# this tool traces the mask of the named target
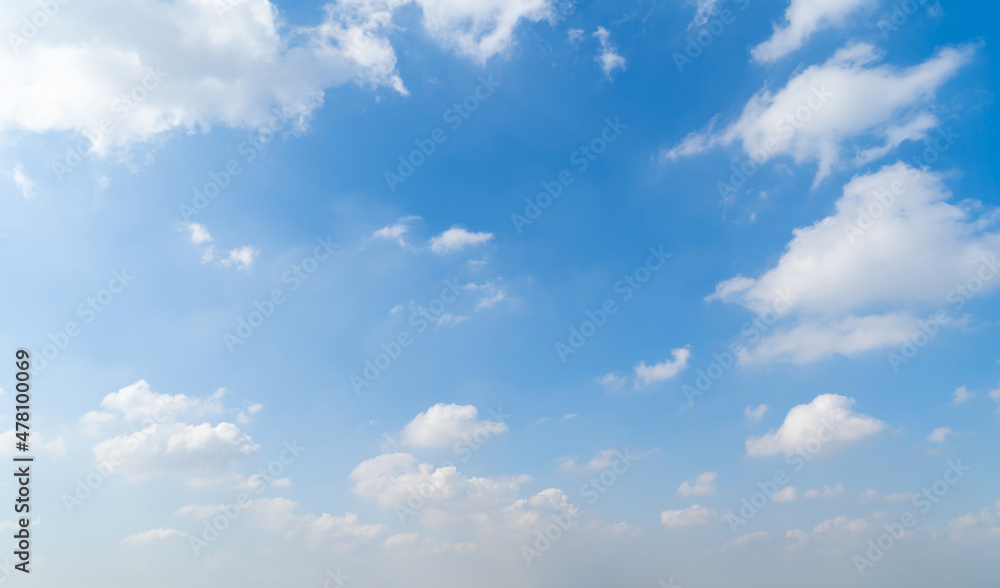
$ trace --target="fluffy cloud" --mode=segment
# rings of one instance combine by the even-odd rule
[[[872,417],[854,412],[853,408],[856,403],[854,399],[832,394],[825,394],[816,397],[811,403],[796,406],[789,411],[781,427],[777,430],[760,437],[751,437],[746,440],[747,455],[753,457],[765,457],[781,453],[788,455],[805,450],[812,454],[818,453],[809,447],[815,443],[825,450],[828,446],[861,440],[885,430],[886,423]]]
[[[785,21],[781,26],[775,24],[773,37],[752,49],[753,58],[760,62],[772,62],[802,47],[805,41],[816,31],[839,24],[850,14],[862,7],[874,5],[876,0],[792,0],[784,15]]]
[[[1000,499],[995,504],[976,513],[969,513],[951,520],[948,524],[949,535],[956,540],[966,537],[995,539],[1000,538]]]
[[[919,313],[931,313],[953,304],[965,305],[956,292],[956,285],[978,280],[980,295],[1000,286],[1000,280],[990,279],[999,269],[995,260],[1000,250],[1000,234],[993,229],[998,215],[973,200],[954,205],[940,175],[898,163],[871,174],[855,177],[845,186],[834,213],[809,227],[798,228],[775,266],[756,279],[739,276],[720,283],[709,298],[740,304],[761,316],[776,309],[798,321],[791,329],[778,328],[755,348],[743,351],[740,360],[745,363],[781,360],[805,363],[836,354],[849,356],[892,344],[902,344],[917,331]]]
[[[751,408],[750,406],[745,407],[744,412],[745,416],[752,422],[760,422],[764,417],[769,408],[766,404],[762,404],[755,408]]]
[[[181,423],[154,424],[138,432],[115,437],[98,443],[94,448],[95,459],[101,463],[119,464],[114,471],[123,473],[129,480],[144,480],[151,477],[170,475],[176,476],[193,486],[220,484],[230,478],[230,469],[242,464],[259,450],[259,446],[235,425],[230,423],[192,425]]]
[[[478,409],[472,405],[442,404],[433,405],[426,411],[419,414],[402,429],[400,439],[403,444],[416,447],[451,447],[458,443],[475,440],[478,444],[492,436],[504,433],[509,429],[505,423],[496,421],[478,420]]]
[[[687,28],[690,29],[701,26],[707,23],[710,18],[716,14],[719,10],[723,0],[697,0],[696,13],[694,18]]]
[[[350,478],[354,483],[353,492],[384,507],[407,507],[408,502],[414,494],[423,498],[422,516],[437,516],[443,513],[470,513],[498,507],[513,501],[522,483],[530,480],[528,476],[482,477],[463,477],[454,466],[436,468],[430,464],[420,464],[413,455],[405,453],[392,453],[380,455],[362,462],[350,473]]]
[[[233,469],[242,464],[260,448],[233,423],[221,422],[214,426],[206,421],[195,426],[179,420],[188,417],[203,418],[228,412],[220,403],[225,390],[221,389],[205,400],[181,394],[176,395],[162,394],[152,391],[146,381],[141,380],[106,396],[101,403],[102,411],[92,411],[80,419],[81,427],[85,432],[97,437],[110,425],[117,423],[127,426],[131,431],[99,442],[93,449],[98,462],[109,464],[116,473],[123,473],[130,481],[162,476],[176,476],[192,486],[201,486],[221,483],[234,477]]]
[[[182,531],[166,528],[159,528],[138,533],[124,538],[121,542],[123,544],[138,544],[173,539],[177,538],[181,539],[185,538],[189,535]]]
[[[207,242],[211,242],[213,239],[207,229],[203,224],[193,222],[185,225],[185,229],[190,233],[191,242],[196,245],[199,245]]]
[[[935,429],[934,429],[927,439],[928,441],[936,443],[941,443],[945,441],[948,436],[952,434],[952,430],[948,427],[940,427]]]
[[[480,233],[472,232],[458,226],[454,226],[431,239],[430,244],[431,249],[434,253],[441,254],[454,252],[464,248],[485,243],[493,239],[494,235],[491,233],[479,232]]]
[[[971,59],[975,49],[969,46],[945,48],[923,63],[902,69],[886,65],[875,65],[881,57],[871,45],[859,44],[841,49],[827,62],[809,67],[793,76],[784,87],[775,92],[765,88],[750,99],[738,120],[721,132],[713,132],[714,121],[706,131],[690,134],[676,146],[661,153],[661,160],[674,160],[738,142],[758,166],[776,155],[789,155],[798,163],[813,161],[818,163],[817,182],[826,177],[842,159],[842,152],[847,144],[872,136],[884,144],[900,143],[901,129],[911,129],[906,138],[924,137],[924,133],[914,134],[911,127],[914,120],[928,121],[926,109],[940,87]]]
[[[973,391],[969,391],[965,386],[961,386],[953,392],[953,403],[958,404],[962,404],[974,398],[977,394]]]
[[[96,0],[57,13],[39,33],[22,36],[17,33],[0,48],[0,70],[5,72],[5,90],[0,98],[0,132],[16,129],[30,132],[65,131],[88,135],[95,153],[106,153],[110,148],[148,139],[176,128],[194,132],[216,125],[254,128],[303,126],[310,114],[324,103],[324,89],[352,82],[408,93],[396,69],[396,54],[388,36],[400,28],[392,22],[396,12],[411,5],[421,8],[423,27],[437,43],[481,63],[511,47],[515,29],[523,21],[539,21],[553,17],[549,0],[337,0],[326,5],[322,19],[312,26],[290,26],[281,19],[277,7],[268,0],[132,0],[126,3]],[[31,0],[12,0],[0,17],[2,31],[22,31],[21,16],[39,10]]]
[[[593,35],[599,40],[600,46],[600,52],[597,59],[606,77],[610,79],[615,71],[620,70],[625,70],[626,65],[626,61],[621,55],[617,53],[617,49],[614,44],[610,41],[610,32],[603,27],[599,27]]]
[[[693,480],[685,481],[678,487],[677,494],[682,497],[711,495],[716,494],[715,481],[719,474],[712,472],[705,472],[697,477]]]
[[[219,261],[220,265],[224,267],[234,267],[241,271],[248,272],[252,267],[259,253],[258,249],[252,246],[243,246],[245,247],[235,248],[229,251],[226,257]]]
[[[646,386],[668,380],[672,378],[686,368],[691,353],[688,347],[671,350],[673,360],[666,360],[651,366],[646,365],[645,362],[641,362],[634,367],[635,375],[635,387]]]
[[[666,510],[662,512],[660,519],[662,525],[668,528],[678,528],[703,525],[720,520],[720,515],[715,511],[699,505],[694,505],[686,509],[678,510]]]

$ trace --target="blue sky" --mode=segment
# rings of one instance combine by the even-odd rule
[[[336,0],[332,4],[246,0],[57,4],[33,31],[23,24],[44,8],[19,0],[0,19],[7,34],[0,55],[11,88],[0,100],[1,265],[6,279],[2,348],[32,350],[34,365],[33,581],[158,586],[602,585],[669,586],[994,586],[1000,534],[996,448],[1000,401],[995,255],[1000,254],[995,170],[997,70],[992,6],[980,3],[861,0],[580,2],[573,9],[550,0]],[[2,411],[12,424],[14,370],[7,364]],[[400,157],[417,164],[400,183]],[[914,523],[891,535],[907,512]]]

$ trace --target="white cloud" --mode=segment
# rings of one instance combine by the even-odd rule
[[[420,516],[442,516],[446,513],[453,514],[476,512],[509,504],[513,501],[522,483],[531,479],[525,476],[483,477],[466,477],[461,475],[455,466],[436,468],[430,464],[418,463],[414,455],[403,453],[393,453],[380,455],[362,462],[350,473],[350,478],[354,483],[353,492],[384,507],[405,507],[413,492],[418,492],[424,499],[424,505],[419,512]]]
[[[808,490],[803,494],[804,498],[811,500],[819,498],[831,498],[842,494],[844,490],[843,484],[836,484],[834,487],[826,486],[821,490],[813,489]]]
[[[373,232],[369,239],[374,240],[386,240],[393,241],[403,247],[408,246],[404,237],[410,228],[407,224],[399,223],[387,226]]]
[[[755,532],[749,533],[727,541],[719,548],[724,551],[745,546],[755,541],[759,541],[769,538],[769,534],[765,531],[757,531]]]
[[[598,379],[598,383],[610,390],[621,390],[629,381],[628,377],[619,375],[615,373],[609,373]]]
[[[821,29],[841,24],[847,16],[862,7],[874,5],[875,0],[791,0],[784,16],[786,22],[779,26],[775,24],[773,36],[768,40],[751,49],[753,57],[758,62],[770,62],[775,61],[802,47],[805,41],[815,32]]]
[[[755,348],[741,352],[742,364],[778,360],[806,363],[837,354],[848,356],[893,344],[901,344],[914,335],[920,314],[935,312],[953,304],[956,284],[964,284],[973,278],[982,279],[981,295],[1000,286],[1000,279],[988,279],[1000,246],[1000,233],[991,231],[998,215],[989,211],[976,213],[979,202],[965,201],[958,205],[947,202],[952,197],[939,175],[898,163],[867,175],[855,177],[845,186],[834,213],[810,226],[796,229],[777,265],[756,279],[739,276],[720,283],[709,298],[740,304],[761,316],[774,310],[799,321],[792,329],[778,327]]]
[[[686,347],[672,350],[671,354],[674,360],[666,360],[649,367],[645,362],[641,362],[634,367],[635,375],[635,387],[646,386],[668,380],[680,373],[687,366],[687,362],[690,357],[690,348]]]
[[[961,386],[953,392],[953,403],[957,404],[961,404],[973,399],[976,395],[975,391],[969,391],[965,386]]]
[[[765,457],[781,453],[790,455],[799,450],[807,451],[811,454],[819,453],[808,446],[819,443],[821,450],[831,445],[857,441],[879,433],[885,429],[886,423],[872,417],[854,412],[853,408],[856,403],[854,399],[832,394],[825,394],[816,397],[811,403],[796,406],[789,411],[781,427],[777,430],[760,437],[751,437],[746,440],[747,455],[753,457]]]
[[[185,225],[185,229],[190,233],[191,242],[196,245],[212,241],[213,239],[207,229],[203,224],[193,222]]]
[[[247,509],[247,515],[250,520],[267,530],[282,533],[285,538],[297,537],[314,546],[329,546],[339,552],[347,551],[372,540],[387,528],[380,524],[362,524],[357,514],[347,512],[344,516],[337,516],[326,513],[317,516],[312,513],[298,515],[293,512],[298,506],[296,502],[283,498],[256,498]]]
[[[859,533],[865,531],[868,527],[868,523],[862,519],[849,520],[846,516],[839,516],[828,520],[814,527],[813,534],[821,534],[831,532],[854,533]]]
[[[674,160],[738,142],[758,167],[778,154],[790,156],[799,164],[812,160],[818,163],[816,182],[826,178],[842,159],[842,152],[847,145],[871,137],[885,144],[899,143],[901,129],[910,129],[902,136],[913,136],[913,120],[928,121],[925,108],[931,104],[938,89],[972,58],[975,49],[970,46],[944,48],[926,62],[904,69],[875,64],[880,58],[873,45],[859,44],[841,49],[826,63],[811,66],[793,75],[784,87],[774,93],[767,87],[750,98],[738,120],[720,132],[713,132],[714,120],[706,131],[692,133],[674,147],[661,153],[662,161]]]
[[[454,252],[470,246],[479,245],[487,242],[495,238],[492,233],[481,232],[477,233],[468,231],[458,226],[454,226],[439,235],[434,237],[430,241],[430,246],[432,251],[437,254],[442,254]]]
[[[243,464],[261,448],[234,424],[224,422],[214,426],[208,423],[193,425],[181,423],[154,424],[135,433],[115,437],[98,443],[94,448],[95,459],[100,462],[113,464],[121,462],[114,471],[123,473],[128,479],[134,481],[161,476],[177,476],[192,486],[202,486],[222,483],[231,477],[229,473],[233,467]]]
[[[798,490],[793,486],[787,486],[772,494],[771,499],[775,502],[791,502],[798,499]]]
[[[764,417],[769,408],[766,404],[762,404],[754,408],[747,406],[744,411],[746,418],[753,422],[760,422]]]
[[[400,30],[392,21],[396,12],[412,5],[421,8],[423,29],[439,44],[481,63],[508,50],[514,41],[514,29],[522,22],[552,18],[550,0],[339,0],[326,5],[323,18],[313,26],[295,27],[285,24],[276,6],[267,0],[168,0],[132,0],[126,9],[111,0],[95,0],[62,12],[48,24],[43,35],[0,46],[0,70],[5,72],[4,92],[0,99],[0,132],[18,128],[29,132],[64,131],[91,135],[97,153],[177,129],[196,131],[219,125],[260,129],[271,122],[273,108],[299,126],[323,103],[325,89],[353,82],[368,86],[384,86],[402,94],[408,93],[396,67],[396,53],[388,37]],[[13,0],[0,17],[0,29],[7,31],[21,30],[20,16],[38,11],[31,0]],[[115,127],[108,133],[93,133],[105,118]],[[129,103],[119,97],[132,94]],[[160,34],[147,34],[154,27]]]
[[[682,497],[699,496],[712,495],[716,493],[715,481],[718,476],[716,472],[706,472],[696,477],[694,480],[685,481],[678,487],[677,494]]]
[[[229,251],[227,256],[220,260],[219,264],[224,267],[234,267],[241,271],[248,272],[252,267],[259,253],[258,249],[252,246],[243,246],[245,247],[235,248]]]
[[[508,428],[504,422],[478,420],[478,410],[475,406],[440,403],[419,414],[404,426],[399,436],[403,444],[415,447],[450,447],[464,441],[476,441],[478,445],[490,437],[507,432]]]
[[[715,511],[699,505],[694,505],[686,509],[676,510],[666,510],[662,512],[660,519],[662,525],[668,528],[678,528],[703,525],[720,520],[720,515]]]
[[[81,428],[90,435],[97,436],[111,424],[119,421],[130,428],[130,432],[101,441],[93,449],[98,462],[109,464],[116,473],[123,473],[130,481],[169,475],[176,476],[193,486],[217,484],[233,477],[232,468],[243,463],[260,448],[234,424],[222,422],[214,426],[207,422],[197,425],[180,422],[181,417],[201,418],[226,412],[220,401],[226,390],[220,389],[205,399],[180,394],[176,395],[162,394],[152,391],[144,379],[105,396],[101,403],[102,411],[91,411],[80,419]]]
[[[607,469],[617,462],[633,462],[658,452],[659,450],[655,449],[642,453],[631,454],[627,449],[623,452],[615,449],[605,449],[597,452],[593,458],[583,465],[583,469],[595,472]],[[578,456],[567,456],[559,458],[555,461],[559,462],[562,470],[571,472],[578,471],[581,467],[577,464]]]
[[[123,544],[138,544],[173,539],[182,539],[188,536],[187,532],[166,528],[159,528],[138,533],[124,538],[121,542]]]
[[[977,513],[969,513],[951,520],[948,524],[949,535],[956,540],[960,539],[968,535],[975,537],[996,539],[1000,537],[1000,499],[991,506],[983,509]]]
[[[617,49],[614,44],[610,42],[610,32],[603,27],[599,27],[593,35],[599,40],[600,46],[600,52],[597,59],[606,77],[610,79],[615,71],[620,70],[624,71],[626,67],[626,61],[622,56],[617,53]]]
[[[941,443],[945,441],[948,436],[952,434],[952,430],[948,427],[939,427],[934,429],[927,439],[928,441],[936,443]]]
[[[34,183],[25,173],[23,165],[18,161],[10,171],[9,174],[22,193],[25,199],[30,199],[34,198]]]
[[[693,21],[689,24],[688,29],[690,29],[701,26],[707,23],[709,19],[713,16],[720,10],[720,6],[724,0],[697,0],[696,13]]]
[[[567,30],[567,38],[569,42],[574,45],[578,44],[584,37],[586,33],[583,29],[571,28]]]

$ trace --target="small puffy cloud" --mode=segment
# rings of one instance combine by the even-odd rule
[[[370,237],[373,240],[388,240],[396,242],[401,246],[406,246],[407,244],[403,237],[409,230],[409,226],[404,224],[396,224],[390,225],[374,231]]]
[[[938,89],[970,61],[975,50],[970,46],[945,48],[923,63],[904,69],[875,64],[881,59],[872,45],[859,44],[843,48],[822,65],[814,65],[794,74],[784,87],[776,91],[766,88],[754,95],[745,106],[740,118],[722,131],[714,132],[715,119],[706,131],[691,133],[673,148],[662,151],[661,160],[670,161],[739,143],[747,155],[760,165],[778,155],[790,156],[799,164],[809,161],[818,163],[816,183],[829,175],[841,162],[846,147],[870,137],[885,144],[897,141],[901,128],[911,128],[913,120],[925,114]]]
[[[615,391],[623,389],[629,381],[629,378],[615,373],[609,373],[598,379],[598,383],[605,387],[607,390]]]
[[[344,552],[370,542],[386,530],[386,526],[379,524],[363,524],[356,513],[345,513],[344,517],[325,513],[318,515],[311,513],[300,515],[295,514],[298,504],[294,501],[282,498],[256,498],[247,509],[247,516],[250,521],[267,530],[283,534],[286,538],[299,537],[310,545],[316,546],[320,545],[332,547],[335,551]]]
[[[833,394],[825,394],[816,397],[811,403],[796,406],[789,411],[781,427],[760,437],[751,437],[746,440],[747,455],[753,457],[765,457],[781,453],[789,455],[801,450],[807,450],[811,453],[818,453],[806,447],[818,443],[823,450],[828,446],[858,441],[879,433],[885,429],[886,423],[872,417],[854,412],[853,408],[856,403],[855,399]]]
[[[614,72],[620,70],[624,71],[626,67],[626,60],[621,55],[617,53],[617,49],[614,44],[610,41],[610,32],[603,27],[598,27],[594,35],[598,40],[600,44],[600,52],[597,58],[597,62],[601,65],[601,68],[607,78],[612,78]]]
[[[607,469],[613,466],[616,462],[629,463],[633,462],[658,452],[660,450],[655,449],[642,453],[633,454],[626,450],[623,452],[616,449],[605,449],[597,452],[594,457],[581,467],[589,471],[595,472]],[[577,463],[577,456],[567,456],[556,460],[564,471],[577,471],[581,468]]]
[[[190,233],[191,242],[196,245],[199,245],[213,240],[205,225],[194,222],[186,224],[184,228]]]
[[[430,247],[433,252],[437,254],[444,254],[458,251],[467,247],[483,244],[491,240],[495,237],[492,233],[480,232],[471,232],[461,227],[455,226],[434,237],[430,241]]]
[[[977,394],[973,391],[969,391],[965,386],[961,386],[954,391],[952,397],[953,403],[957,404],[961,404],[973,399]]]
[[[803,495],[805,499],[831,498],[842,494],[844,490],[843,484],[837,484],[833,487],[825,486],[822,490],[814,489],[807,490]]]
[[[966,537],[984,539],[995,539],[1000,538],[1000,499],[991,506],[983,509],[977,513],[969,513],[953,519],[948,523],[948,532],[952,539],[958,540]]]
[[[798,499],[798,490],[793,486],[786,486],[771,495],[771,499],[775,502],[791,502]]]
[[[668,380],[674,377],[687,367],[687,363],[691,353],[689,347],[671,350],[673,360],[666,360],[649,367],[645,362],[641,362],[634,367],[635,375],[635,387],[646,386]]]
[[[123,544],[139,544],[174,539],[182,539],[188,537],[187,533],[179,530],[166,528],[159,528],[138,533],[124,538],[121,542]]]
[[[419,414],[404,426],[400,434],[400,440],[402,444],[415,447],[451,447],[457,443],[475,439],[479,442],[490,437],[507,432],[508,428],[505,423],[478,419],[478,409],[472,405],[444,404],[440,403]]]
[[[955,287],[975,277],[981,278],[980,296],[999,287],[1000,279],[989,278],[1000,272],[1000,234],[995,227],[997,215],[973,200],[955,204],[940,175],[898,163],[850,180],[836,204],[834,213],[810,226],[796,229],[776,265],[757,278],[738,276],[720,283],[708,299],[740,304],[760,316],[773,312],[780,314],[780,322],[757,346],[740,352],[741,363],[763,363],[773,361],[812,362],[837,354],[850,356],[891,345],[902,345],[920,329],[918,321],[956,299]],[[862,216],[860,211],[876,211],[876,218]]]
[[[694,505],[688,508],[679,510],[666,510],[661,512],[660,522],[663,526],[669,528],[677,528],[697,526],[719,521],[720,517],[719,513],[711,509],[698,505]]]
[[[252,246],[243,246],[245,247],[235,248],[229,251],[226,257],[220,260],[219,264],[224,267],[234,267],[241,271],[248,272],[252,267],[259,253],[258,249]]]
[[[774,26],[774,32],[771,38],[752,49],[752,57],[759,62],[773,62],[802,47],[805,41],[816,31],[841,24],[847,16],[865,6],[873,6],[876,0],[792,0],[784,15],[785,22]]]
[[[225,410],[221,404],[221,400],[225,393],[225,389],[219,389],[211,396],[203,399],[182,394],[173,395],[154,392],[145,380],[141,380],[108,394],[102,400],[100,405],[104,412],[93,411],[81,417],[81,425],[92,426],[120,419],[128,423],[172,422],[182,415],[202,417],[221,413]]]
[[[846,516],[839,516],[822,522],[814,528],[813,534],[816,535],[833,532],[850,533],[859,533],[865,531],[868,527],[868,523],[862,519],[849,520]]]
[[[946,440],[948,436],[952,434],[952,430],[948,427],[940,427],[934,429],[930,435],[928,436],[927,440],[934,443],[942,443]]]
[[[677,490],[677,494],[682,497],[699,496],[712,495],[716,493],[715,481],[718,476],[716,472],[706,472],[696,477],[694,480],[684,481]]]
[[[570,44],[576,45],[583,39],[586,33],[583,29],[571,28],[567,30],[567,38]]]
[[[9,174],[11,178],[21,191],[25,199],[31,199],[35,196],[34,191],[34,183],[26,174],[23,165],[18,161],[10,171]]]
[[[746,418],[753,422],[760,422],[764,417],[769,408],[766,404],[762,404],[754,408],[747,406],[744,411]]]

